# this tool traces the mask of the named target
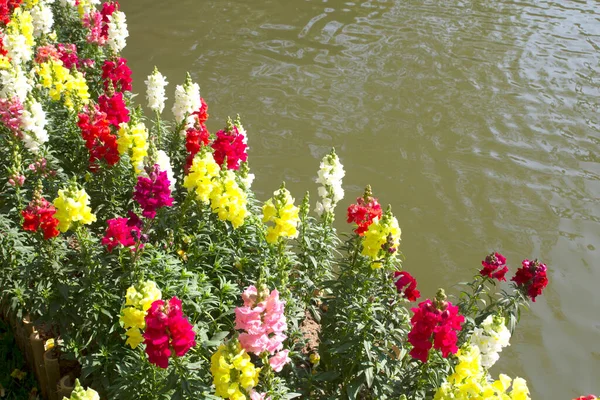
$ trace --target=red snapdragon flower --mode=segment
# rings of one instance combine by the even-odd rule
[[[232,124],[228,124],[228,126],[225,130],[221,130],[216,133],[216,137],[211,146],[214,150],[214,160],[221,166],[223,166],[226,157],[227,162],[227,168],[233,170],[238,170],[240,166],[240,162],[245,162],[247,159],[247,145],[244,143],[245,139],[244,135],[240,133],[237,127]]]
[[[65,68],[70,69],[74,67],[77,68],[79,67],[79,60],[77,52],[76,44],[57,44],[57,50],[60,60],[62,61]]]
[[[117,91],[131,91],[132,87],[131,69],[127,65],[127,59],[120,57],[115,60],[106,60],[102,67],[102,78],[104,81],[104,87],[105,91],[109,90],[109,82],[112,82],[113,88]]]
[[[185,171],[187,173],[192,165],[195,155],[199,152],[201,148],[208,145],[209,141],[210,135],[206,127],[203,123],[199,123],[197,126],[188,128],[186,132],[186,149],[188,152],[186,159]]]
[[[410,301],[416,301],[420,296],[420,292],[416,289],[417,285],[416,279],[409,273],[405,271],[395,271],[394,274],[395,282],[394,282],[398,292]]]
[[[362,237],[375,218],[382,218],[382,209],[376,198],[372,197],[371,189],[368,186],[363,197],[357,198],[356,204],[352,204],[348,207],[347,214],[347,223],[357,223],[357,228],[353,231]]]
[[[146,351],[150,362],[162,368],[167,368],[173,350],[176,356],[182,356],[186,354],[188,350],[196,345],[195,338],[195,333],[192,326],[182,312],[181,302],[177,297],[173,297],[167,304],[162,300],[158,300],[153,302],[145,317],[146,327],[144,334],[144,342],[146,345]]]
[[[23,228],[26,231],[35,232],[41,229],[45,240],[58,236],[60,232],[58,231],[57,227],[59,223],[59,219],[53,218],[56,211],[55,207],[45,199],[43,197],[33,200],[21,213],[24,219]]]
[[[110,16],[116,11],[120,9],[119,3],[115,1],[110,1],[103,3],[101,12],[100,12],[102,19],[102,25],[100,35],[104,40],[108,40],[108,28],[110,21]]]
[[[171,338],[171,345],[176,355],[180,357],[186,354],[189,349],[195,346],[195,333],[192,326],[183,314],[181,300],[174,296],[169,302],[168,325]]]
[[[408,341],[414,346],[410,352],[411,356],[422,361],[423,363],[427,362],[430,349],[433,348],[441,351],[443,357],[448,357],[449,354],[454,354],[458,351],[457,342],[458,339],[457,334],[462,328],[461,324],[464,320],[463,316],[458,314],[458,307],[444,300],[441,301],[435,300],[435,303],[428,299],[420,303],[418,307],[411,309],[415,313],[411,319],[412,328],[408,336]]]
[[[125,101],[121,92],[116,92],[110,98],[105,94],[101,95],[98,99],[98,103],[99,107],[102,112],[106,113],[108,120],[113,126],[118,127],[121,123],[125,122],[129,122],[130,118],[129,115],[129,111],[126,105]]]
[[[6,25],[10,22],[10,18],[15,8],[19,7],[23,0],[0,0],[0,22]]]
[[[91,172],[96,172],[98,168],[97,160],[105,160],[109,166],[113,166],[121,159],[118,151],[117,136],[111,133],[110,128],[109,121],[106,114],[94,107],[86,113],[79,113],[78,125],[81,130],[82,136],[88,149],[90,155],[89,160]]]
[[[113,249],[120,244],[131,249],[133,249],[141,235],[141,230],[138,223],[139,219],[136,215],[132,213],[135,218],[115,218],[106,221],[108,226],[105,235],[101,241],[103,245],[107,246],[109,252],[112,252]]]
[[[209,116],[207,112],[208,108],[207,104],[203,98],[202,97],[200,98],[201,102],[201,106],[199,110],[193,112],[191,115],[195,116],[199,124],[204,124],[207,120]]]
[[[506,281],[505,275],[508,271],[508,267],[506,265],[506,258],[499,253],[495,252],[487,256],[482,262],[483,267],[480,271],[481,276],[485,276],[491,278],[496,279],[499,281]]]
[[[598,399],[598,397],[594,395],[589,395],[587,396],[581,396],[577,398],[573,399],[574,400],[594,400]]]
[[[530,261],[526,259],[522,261],[522,267],[518,269],[515,275],[511,280],[515,282],[518,288],[524,291],[531,299],[534,303],[537,296],[541,295],[543,290],[548,285],[547,268],[545,264],[541,263],[537,260]]]

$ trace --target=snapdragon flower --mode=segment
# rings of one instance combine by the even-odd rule
[[[39,77],[41,86],[48,89],[50,98],[54,101],[58,101],[63,99],[65,106],[70,110],[75,110],[79,111],[83,106],[89,103],[90,96],[87,84],[85,78],[81,72],[77,71],[72,72],[63,66],[63,62],[59,60],[50,60],[36,66],[35,71]]]
[[[278,242],[279,238],[294,238],[298,235],[297,226],[299,222],[299,208],[294,205],[294,199],[286,188],[282,184],[281,188],[274,192],[274,196],[263,205],[263,223],[272,223],[272,225],[268,225],[266,238],[267,242],[273,244]]]
[[[287,337],[284,333],[287,329],[287,325],[286,318],[284,314],[285,302],[279,299],[279,293],[276,289],[269,292],[265,286],[260,291],[253,285],[244,290],[242,297],[244,301],[244,306],[235,308],[235,328],[244,331],[239,336],[239,340],[242,348],[248,352],[258,355],[266,351],[272,356],[283,350],[283,342]]]
[[[336,205],[344,196],[344,191],[342,187],[342,180],[345,175],[345,172],[334,149],[323,158],[320,164],[320,168],[316,182],[321,185],[318,189],[318,193],[321,198],[316,204],[315,212],[320,216],[328,213],[332,214]]]
[[[0,97],[5,98],[17,98],[20,102],[24,102],[32,88],[32,81],[25,73],[23,69],[19,66],[16,66],[8,70],[0,70]]]
[[[499,354],[503,348],[509,346],[509,343],[511,335],[505,324],[504,318],[500,316],[490,315],[482,322],[481,327],[476,327],[470,339],[471,345],[475,346],[479,349],[481,356],[481,365],[485,368],[489,368],[493,366],[499,358]]]
[[[206,152],[206,153],[197,155],[194,159],[188,175],[184,179],[184,187],[190,192],[194,191],[197,199],[206,204],[208,204],[210,200],[210,196],[216,184],[214,180],[219,174],[220,168],[214,159],[212,153]]]
[[[99,394],[94,390],[90,388],[84,390],[77,378],[75,381],[75,386],[68,400],[100,400]],[[67,398],[62,398],[64,400]]]
[[[230,221],[233,227],[237,228],[243,225],[245,219],[248,214],[247,207],[247,195],[245,191],[241,189],[237,183],[235,174],[230,170],[224,170],[218,179],[210,195],[210,200],[212,212],[217,214],[220,220],[225,221]]]
[[[193,83],[188,72],[184,85],[176,85],[174,104],[172,108],[172,111],[175,117],[175,123],[180,124],[186,122],[184,129],[186,129],[194,126],[195,118],[192,113],[200,109],[202,105],[200,95],[200,89],[197,83]]]
[[[240,344],[236,339],[228,343],[220,345],[218,349],[211,357],[211,365],[210,370],[213,377],[213,383],[216,389],[215,394],[226,399],[238,400],[247,398],[244,392],[248,393],[253,392],[253,388],[257,386],[261,369],[254,366],[249,355],[243,350]]]
[[[152,303],[145,317],[146,329],[143,335],[149,361],[161,368],[167,368],[169,363],[169,357],[174,355],[180,357],[186,354],[190,349],[196,345],[195,338],[196,334],[188,319],[183,314],[181,301],[176,297],[172,297],[169,301],[157,300]]]
[[[49,34],[52,30],[54,22],[54,18],[52,10],[49,5],[55,1],[51,0],[43,0],[38,2],[38,4],[31,9],[31,14],[33,21],[34,31],[33,33],[35,37],[39,37],[45,34]]]
[[[515,282],[517,288],[525,294],[535,303],[537,296],[541,295],[548,283],[547,272],[547,266],[536,259],[537,260],[530,260],[526,259],[522,261],[522,267],[518,269],[515,275],[511,280]]]
[[[131,125],[129,125],[124,123],[120,124],[120,128],[118,132],[118,150],[121,155],[129,153],[131,161],[136,173],[139,174],[143,171],[144,159],[148,154],[148,133],[147,129],[143,123],[141,122]]]
[[[363,247],[361,254],[367,256],[373,260],[371,267],[375,269],[383,267],[380,260],[387,257],[394,257],[400,243],[401,231],[397,219],[392,215],[390,207],[383,215],[381,219],[375,218],[368,228],[364,236]]]
[[[6,34],[3,39],[5,47],[13,65],[20,65],[30,60],[33,55],[34,38],[33,36],[34,28],[32,16],[30,12],[17,7],[13,13],[11,21],[7,25],[6,30]]]
[[[147,86],[147,90],[146,95],[148,103],[148,107],[152,110],[160,114],[163,112],[165,106],[165,102],[167,98],[165,92],[165,88],[168,84],[166,78],[160,73],[155,66],[153,73],[147,77],[149,78],[144,82]]]
[[[54,200],[53,204],[57,211],[54,217],[59,220],[58,228],[63,233],[70,229],[74,223],[89,224],[96,221],[96,217],[89,206],[89,197],[85,190],[73,186],[66,189],[62,189],[58,191],[58,197]]]
[[[35,100],[31,100],[24,109],[21,119],[22,137],[25,147],[36,154],[39,150],[39,146],[47,142],[49,138],[45,127],[47,123],[46,116],[41,104]]]
[[[134,285],[128,288],[126,294],[126,305],[122,310],[120,320],[126,332],[127,339],[125,343],[133,349],[137,347],[144,340],[141,332],[146,326],[145,317],[153,302],[161,299],[162,295],[155,282],[148,280],[137,285],[137,289]]]
[[[57,228],[59,221],[54,217],[56,210],[54,206],[41,196],[33,199],[25,209],[20,212],[23,217],[23,229],[26,231],[35,232],[39,230],[43,232],[44,239],[49,239],[58,236],[60,233]]]
[[[172,206],[173,202],[171,195],[170,185],[166,171],[161,171],[159,165],[155,164],[148,172],[148,177],[142,176],[138,176],[138,180],[134,190],[133,198],[139,203],[143,210],[142,215],[147,218],[154,219],[159,208]]]
[[[162,150],[158,150],[156,154],[156,163],[161,171],[165,171],[168,179],[170,183],[170,189],[172,193],[174,189],[177,179],[175,178],[173,170],[170,159],[166,152]]]
[[[372,196],[371,186],[367,186],[362,197],[357,198],[356,203],[349,206],[347,210],[347,223],[356,223],[357,226],[354,232],[361,236],[363,236],[375,219],[382,217],[382,209],[377,199]]]
[[[529,400],[529,390],[525,380],[517,377],[513,380],[509,376],[502,374],[499,375],[499,379],[494,381],[488,381],[485,370],[481,367],[481,358],[478,347],[468,346],[458,350],[457,355],[459,361],[455,368],[455,372],[448,377],[448,378],[436,392],[433,400],[468,399],[505,400]]]
[[[124,13],[120,11],[114,11],[109,17],[110,22],[108,24],[108,38],[107,43],[111,50],[116,54],[120,53],[126,45],[126,39],[129,35],[127,27],[126,17]]]
[[[462,325],[464,318],[459,312],[458,306],[453,305],[447,301],[443,290],[439,289],[434,300],[427,299],[411,310],[414,314],[411,320],[412,328],[407,337],[409,342],[413,347],[409,354],[414,358],[419,360],[424,363],[427,362],[431,348],[433,348],[441,351],[443,357],[446,358],[451,354],[455,354],[458,350],[457,344],[458,338],[457,333],[462,329]]]

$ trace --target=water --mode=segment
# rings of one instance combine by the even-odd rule
[[[570,399],[580,394],[600,393],[600,262],[600,99],[600,4],[596,1],[517,1],[399,0],[358,2],[303,0],[221,0],[217,2],[147,0],[122,3],[128,18],[131,36],[125,54],[134,70],[134,90],[144,92],[143,81],[156,64],[168,77],[170,97],[189,69],[209,104],[209,131],[220,129],[228,115],[240,114],[250,136],[250,159],[259,196],[266,200],[284,179],[298,200],[308,188],[316,195],[314,179],[320,158],[334,145],[347,171],[345,208],[369,182],[383,204],[391,203],[403,230],[402,249],[407,259],[404,267],[417,277],[422,294],[430,298],[437,287],[469,279],[486,253],[496,249],[506,255],[514,272],[522,258],[541,257],[549,266],[550,286],[525,315],[511,344],[492,372],[527,378],[534,399]],[[339,213],[339,227],[347,230]]]

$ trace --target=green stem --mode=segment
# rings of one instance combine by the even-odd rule
[[[157,147],[158,149],[162,149],[162,134],[161,123],[160,115],[158,111],[155,112],[156,116],[157,138]]]

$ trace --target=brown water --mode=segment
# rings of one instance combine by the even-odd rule
[[[316,195],[314,179],[320,158],[334,145],[347,169],[345,208],[369,182],[382,203],[391,203],[403,229],[402,249],[407,259],[404,267],[417,277],[424,296],[432,296],[436,288],[471,278],[485,254],[495,249],[506,254],[514,271],[522,258],[540,257],[549,265],[551,282],[543,296],[526,312],[516,335],[492,372],[526,377],[534,399],[570,399],[580,394],[600,393],[600,120],[600,2],[596,1],[412,0],[349,2],[338,0],[270,0],[170,1],[146,0],[123,2],[132,34],[125,52],[135,73],[135,90],[144,92],[143,81],[155,65],[168,76],[170,97],[189,69],[210,106],[209,130],[220,129],[228,115],[240,114],[250,136],[250,164],[257,176],[255,188],[264,199],[284,180],[299,200],[308,188]]]

